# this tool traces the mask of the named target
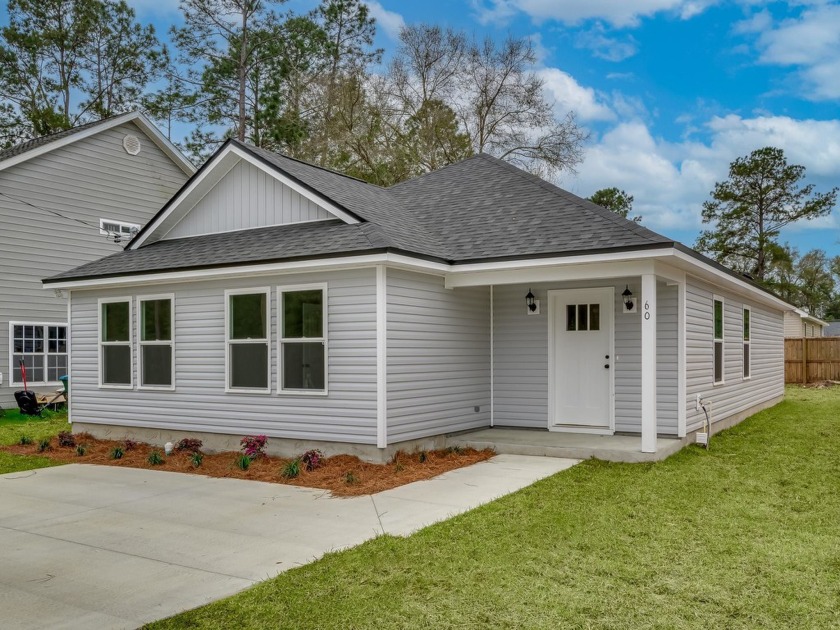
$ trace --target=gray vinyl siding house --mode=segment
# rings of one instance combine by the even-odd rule
[[[61,386],[58,376],[68,373],[66,347],[55,338],[46,357],[31,358],[29,351],[42,349],[33,337],[65,335],[68,313],[67,295],[44,290],[40,280],[121,250],[131,236],[126,232],[120,245],[101,226],[143,226],[195,171],[189,162],[140,114],[130,113],[24,143],[0,152],[0,375],[0,407],[15,406],[13,392],[23,388],[16,358],[26,356],[31,390],[49,392]],[[138,141],[139,152],[130,155],[123,144],[127,136]],[[21,326],[26,325],[26,348],[22,348]],[[38,369],[42,361],[49,361],[50,369]],[[27,351],[22,355],[13,351],[16,347]]]
[[[783,399],[783,316],[791,307],[741,276],[673,241],[483,154],[385,190],[308,164],[229,140],[122,251],[45,280],[45,286],[70,294],[72,405],[73,430],[115,437],[129,434],[155,443],[198,435],[211,448],[236,448],[242,435],[266,434],[275,452],[290,454],[312,447],[381,459],[397,449],[438,445],[442,436],[500,426],[567,434],[639,436],[638,452],[656,454],[658,438],[686,440],[703,426],[705,405],[716,430]]]

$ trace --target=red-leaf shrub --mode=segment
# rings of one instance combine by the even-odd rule
[[[267,442],[267,437],[264,435],[254,435],[243,437],[240,443],[242,452],[252,460],[265,455],[264,449],[265,449]]]

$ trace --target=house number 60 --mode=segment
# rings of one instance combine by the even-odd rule
[[[647,300],[644,305],[644,309],[646,312],[644,313],[644,317],[645,321],[650,319],[649,304]]]

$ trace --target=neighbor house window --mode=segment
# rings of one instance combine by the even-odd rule
[[[123,238],[127,240],[132,238],[139,231],[140,226],[136,224],[106,219],[100,219],[100,234]]]
[[[748,307],[744,307],[743,312],[743,377],[746,379],[750,378],[751,374],[751,364],[750,341],[750,337],[751,333],[750,324],[751,311]]]
[[[174,321],[173,296],[155,297],[138,298],[140,323],[139,330],[139,383],[141,387],[160,388],[170,388],[174,386],[174,349],[173,345]]]
[[[722,299],[718,298],[714,298],[714,336],[713,340],[714,346],[714,384],[724,383],[724,304]]]
[[[265,393],[269,392],[269,337],[270,333],[269,320],[269,290],[267,288],[226,291],[226,304],[227,386],[228,390],[256,391]]]
[[[100,300],[100,319],[99,323],[100,337],[99,359],[100,363],[100,386],[131,387],[133,383],[132,323],[131,303],[129,299]]]
[[[9,327],[11,353],[10,357],[11,361],[10,370],[12,385],[23,385],[23,374],[19,362],[23,360],[26,371],[27,385],[37,385],[58,384],[60,377],[68,373],[67,324],[30,323],[11,322]]]
[[[326,285],[315,285],[303,287],[287,287],[278,289],[278,301],[280,317],[280,377],[279,391],[327,392],[327,378]]]

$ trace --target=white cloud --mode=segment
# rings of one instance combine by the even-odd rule
[[[473,7],[479,20],[484,24],[492,22],[505,23],[518,12],[523,12],[537,22],[554,20],[569,24],[576,24],[589,19],[601,19],[617,27],[630,27],[638,25],[641,18],[648,17],[661,12],[670,12],[684,19],[689,19],[700,13],[709,6],[716,3],[716,0],[530,0],[473,0]]]
[[[570,110],[574,111],[581,122],[602,121],[608,121],[615,120],[616,114],[599,98],[594,89],[580,85],[572,76],[556,68],[544,68],[537,71],[538,76],[544,81],[544,88],[550,98],[554,100],[556,109],[561,116]]]
[[[763,64],[798,67],[806,97],[816,100],[827,100],[840,99],[840,5],[819,3],[807,7],[795,18],[783,20],[773,27],[767,22],[767,18],[757,14],[750,20],[757,20],[757,24],[742,23],[741,29],[763,25],[755,43],[760,53],[759,62]]]
[[[580,48],[586,48],[591,50],[595,56],[609,61],[617,62],[628,58],[636,54],[638,50],[636,39],[631,36],[620,38],[609,36],[602,23],[598,22],[591,28],[580,32],[576,39],[576,46]]]
[[[781,116],[763,116],[748,118],[733,116],[712,117],[704,126],[710,137],[705,141],[689,140],[670,142],[653,136],[646,124],[637,120],[618,123],[589,147],[574,179],[561,184],[586,197],[601,188],[616,186],[635,196],[634,210],[644,216],[645,226],[667,233],[673,230],[699,230],[701,226],[701,209],[715,183],[726,178],[730,162],[763,146],[775,146],[783,149],[789,162],[806,166],[806,182],[815,184],[818,191],[829,190],[840,178],[840,120],[799,120]],[[791,229],[824,229],[837,225],[838,217],[836,211],[832,217],[820,222],[804,222]]]
[[[396,12],[387,10],[377,0],[368,0],[364,3],[368,6],[371,16],[375,19],[378,26],[382,28],[387,35],[393,40],[398,40],[400,31],[405,25],[405,21],[402,15]]]

